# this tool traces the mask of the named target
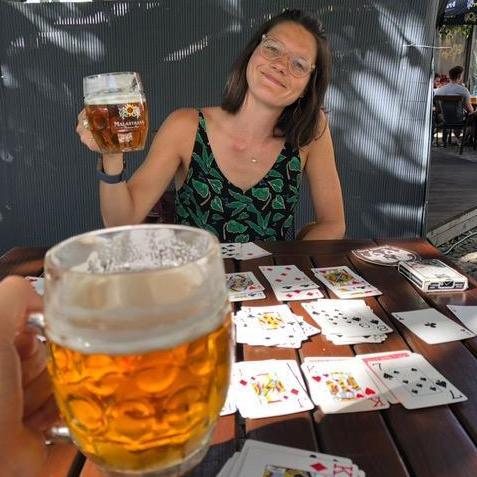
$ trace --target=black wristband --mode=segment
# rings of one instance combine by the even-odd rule
[[[110,175],[104,172],[102,157],[101,155],[98,160],[96,173],[97,179],[109,184],[116,184],[124,181],[124,173],[126,169],[126,164],[123,158],[123,167],[122,171],[118,174],[114,175]]]

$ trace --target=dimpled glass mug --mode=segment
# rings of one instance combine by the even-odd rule
[[[116,153],[144,150],[149,124],[147,103],[139,74],[135,72],[117,72],[88,76],[83,79],[83,84],[86,124],[102,153]]]
[[[228,302],[223,264],[217,239],[208,232],[191,227],[167,225],[141,225],[106,229],[72,237],[49,250],[45,258],[45,293],[44,324],[49,350],[48,368],[52,378],[56,400],[71,436],[82,452],[110,476],[177,476],[189,470],[203,458],[220,411],[224,403],[228,386],[231,360],[230,306]]]

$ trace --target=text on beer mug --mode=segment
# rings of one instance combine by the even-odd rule
[[[85,77],[83,81],[85,112],[89,127],[102,153],[114,153],[144,150],[149,124],[147,103],[139,74],[134,72],[119,72],[94,75]]]

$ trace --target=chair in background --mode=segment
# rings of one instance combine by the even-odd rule
[[[462,154],[463,148],[468,135],[466,133],[471,121],[470,117],[466,115],[464,107],[464,97],[457,95],[437,95],[434,97],[435,113],[435,118],[433,114],[433,137],[435,134],[437,146],[438,144],[438,131],[442,130],[443,147],[447,147],[450,142],[453,131],[461,131],[460,137],[455,136],[460,142],[460,154]]]

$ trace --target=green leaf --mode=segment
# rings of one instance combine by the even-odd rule
[[[201,197],[205,198],[210,194],[208,185],[200,181],[193,179],[192,178],[192,183],[193,187]]]
[[[211,186],[215,193],[220,194],[222,191],[223,186],[222,181],[221,181],[217,179],[210,179],[208,180]]]
[[[211,218],[211,219],[215,221],[219,221],[223,220],[224,217],[222,215],[215,213],[214,213]]]
[[[290,184],[289,187],[292,192],[296,194],[298,193],[298,188]]]
[[[215,196],[217,197],[214,197],[210,204],[211,209],[212,209],[219,212],[224,212],[221,198],[219,196]]]
[[[237,233],[242,233],[246,231],[248,227],[234,220],[231,220],[227,222],[226,227],[225,227],[228,232]]]
[[[247,234],[240,234],[235,237],[235,242],[238,242],[245,243],[250,241],[250,236]]]
[[[271,216],[271,212],[270,212],[265,216],[264,217],[260,215],[258,217],[260,226],[264,229],[268,227],[269,221]]]
[[[286,159],[286,156],[281,154],[280,154],[277,159],[276,162],[277,163],[279,163]]]
[[[245,223],[246,223],[256,232],[261,235],[263,235],[263,230],[260,226],[249,220],[246,220]]]
[[[275,209],[285,209],[285,206],[284,201],[282,196],[276,196],[273,201],[272,204],[272,208]]]
[[[214,177],[222,183],[223,179],[223,177],[219,171],[218,170],[214,168],[210,168],[208,172],[210,175]]]
[[[200,228],[202,228],[209,231],[210,232],[214,235],[217,236],[219,235],[216,229],[210,225],[209,224],[205,224]]]
[[[287,228],[291,226],[293,221],[293,214],[291,214],[285,221],[283,224],[282,229],[283,229]]]
[[[238,221],[243,221],[243,220],[248,218],[249,216],[250,215],[246,212],[244,211],[240,213],[236,219]]]
[[[244,211],[242,210],[248,206],[245,204],[240,204],[240,207],[236,208],[232,213],[231,216],[234,217],[242,211]],[[248,218],[248,213],[247,216]]]
[[[250,204],[254,201],[252,199],[242,194],[236,193],[229,189],[229,194],[235,199],[239,201],[245,203]]]
[[[273,215],[272,219],[272,223],[274,223],[280,220],[285,217],[285,215],[281,213],[277,212]]]
[[[268,181],[272,188],[275,192],[281,192],[284,184],[282,179],[273,179]]]
[[[270,169],[267,175],[270,177],[281,178],[284,176],[279,172],[273,169]]]
[[[270,196],[270,192],[268,188],[252,188],[252,196],[262,201],[266,201],[269,197]]]
[[[181,205],[177,205],[176,208],[176,212],[178,216],[182,218],[186,218],[189,217],[189,214],[185,208]]]
[[[259,212],[256,208],[255,205],[251,204],[247,206],[247,210],[248,212],[253,213],[257,215],[259,214]]]
[[[265,232],[266,234],[270,236],[274,236],[276,235],[276,231],[274,229],[268,228],[267,228]]]
[[[300,172],[301,170],[301,164],[300,160],[296,157],[293,157],[289,162],[287,167],[288,167],[289,170],[294,171]]]

